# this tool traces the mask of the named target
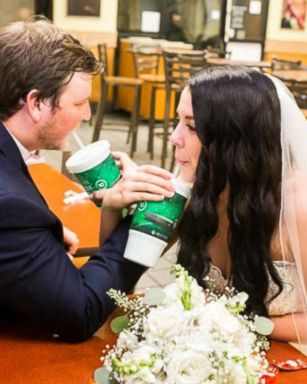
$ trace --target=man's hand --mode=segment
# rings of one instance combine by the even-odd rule
[[[63,226],[63,232],[64,242],[67,248],[67,253],[70,258],[72,258],[72,255],[76,252],[78,248],[79,240],[77,236],[74,232]]]

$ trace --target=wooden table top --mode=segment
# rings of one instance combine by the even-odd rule
[[[267,61],[242,61],[234,60],[223,58],[208,58],[207,61],[209,64],[216,65],[222,65],[241,66],[251,67],[266,68],[270,68],[271,66],[271,62]]]
[[[116,337],[110,330],[109,325],[110,320],[88,341],[76,344],[70,344],[44,338],[43,335],[38,336],[26,328],[16,324],[5,325],[1,324],[0,329],[0,382],[7,384],[88,384],[92,382],[92,377],[95,369],[101,367],[100,357],[105,346],[114,344]],[[287,343],[273,342],[271,349],[268,355],[269,360],[275,359],[280,360],[300,358],[306,360],[307,358]],[[307,383],[307,369],[295,372],[281,372],[277,384],[303,384]]]
[[[71,190],[78,192],[83,191],[78,185],[66,177],[51,166],[45,163],[34,164],[29,166],[30,173],[38,188],[46,200],[50,208],[59,218],[64,225],[76,233],[80,239],[79,249],[76,256],[87,255],[90,249],[92,254],[94,249],[97,249],[99,242],[100,214],[100,209],[95,206],[90,200],[83,200],[67,205],[63,203],[64,191]]]
[[[284,81],[297,82],[307,82],[307,71],[306,69],[304,70],[284,70],[274,71],[272,74],[276,77]]]

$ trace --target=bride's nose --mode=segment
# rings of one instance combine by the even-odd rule
[[[184,139],[180,131],[180,122],[175,128],[170,136],[170,141],[173,146],[181,148],[184,146]]]

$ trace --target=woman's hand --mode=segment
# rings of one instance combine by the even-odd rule
[[[134,170],[139,167],[138,166],[125,152],[113,151],[112,154],[113,158],[115,159],[116,163],[120,170],[122,174]]]
[[[121,209],[139,201],[145,200],[154,201],[161,201],[166,197],[171,198],[174,194],[174,189],[171,182],[172,174],[164,169],[151,165],[137,166],[126,154],[118,152],[114,152],[113,155],[117,162],[122,172],[122,177],[112,188],[95,192],[93,195],[93,200],[103,200],[103,208]]]

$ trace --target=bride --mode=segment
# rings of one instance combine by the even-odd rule
[[[179,245],[178,261],[206,288],[205,276],[210,276],[215,282],[215,288],[223,291],[227,284],[249,295],[247,311],[269,316],[275,324],[272,338],[287,341],[296,341],[307,343],[307,234],[307,126],[304,117],[287,88],[277,79],[251,69],[235,67],[212,67],[201,72],[190,79],[183,90],[177,110],[179,121],[169,140],[175,147],[175,156],[180,168],[180,178],[193,183],[192,195],[178,229]],[[124,177],[112,190],[99,192],[96,197],[103,197],[105,211],[104,220],[111,216],[115,226],[114,208],[120,208],[139,200],[149,193],[156,199],[160,198],[163,190],[170,190],[168,175],[152,167],[145,166],[137,168],[126,156],[118,155],[124,169]]]

